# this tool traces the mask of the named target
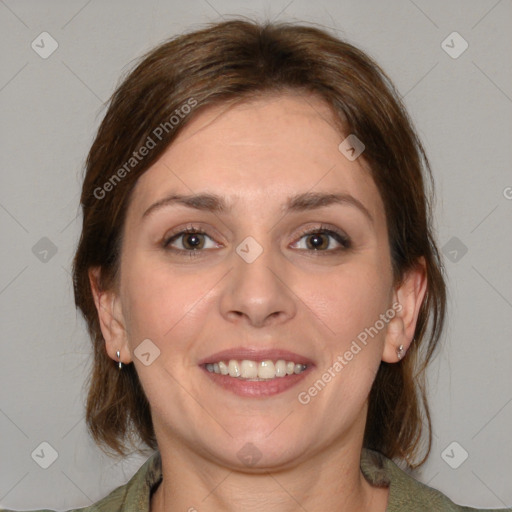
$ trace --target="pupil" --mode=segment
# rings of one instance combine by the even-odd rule
[[[317,234],[313,235],[311,235],[310,240],[310,245],[312,245],[315,249],[324,246],[323,241],[321,237],[321,235]]]
[[[191,234],[186,237],[186,245],[191,247],[193,248],[197,248],[200,244],[201,246],[201,241],[197,234]]]

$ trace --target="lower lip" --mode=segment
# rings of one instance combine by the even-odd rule
[[[299,374],[293,374],[282,377],[277,377],[273,379],[258,381],[251,381],[232,377],[210,372],[203,367],[202,368],[213,382],[219,386],[239,396],[256,398],[263,397],[268,397],[276,395],[286,391],[297,384],[307,375],[312,368],[311,365]]]

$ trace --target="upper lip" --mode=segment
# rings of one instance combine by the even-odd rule
[[[293,362],[297,364],[313,365],[312,360],[307,357],[287,350],[277,349],[265,349],[250,347],[236,347],[234,348],[220,351],[206,357],[199,361],[199,365],[216,363],[220,361],[239,360],[252,360],[258,362],[265,360],[269,360],[276,361],[281,359],[287,361]]]

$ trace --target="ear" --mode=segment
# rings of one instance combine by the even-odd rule
[[[388,324],[385,339],[385,343],[382,360],[389,363],[394,363],[403,358],[412,342],[420,309],[427,290],[427,279],[425,258],[421,257],[416,266],[404,275],[402,281],[394,291],[393,296],[393,308],[396,312],[395,317],[390,320]],[[399,357],[400,347],[403,347],[401,357]]]
[[[131,353],[129,347],[127,334],[120,300],[116,292],[112,290],[102,290],[101,286],[100,271],[100,267],[95,267],[90,269],[88,273],[91,289],[96,307],[101,329],[106,345],[106,350],[110,358],[116,362],[120,361],[126,364],[132,361]],[[117,351],[121,352],[118,360]]]

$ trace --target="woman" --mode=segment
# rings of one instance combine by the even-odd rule
[[[343,511],[470,511],[409,477],[391,459],[413,468],[424,462],[430,449],[430,420],[424,392],[424,372],[442,332],[446,301],[443,271],[431,227],[428,160],[394,88],[379,66],[361,51],[315,28],[230,20],[174,39],[151,51],[116,90],[89,154],[82,193],[83,228],[74,263],[75,300],[87,320],[94,347],[94,365],[87,405],[87,423],[97,443],[124,455],[139,440],[156,451],[129,482],[87,510],[188,511],[274,510]]]

